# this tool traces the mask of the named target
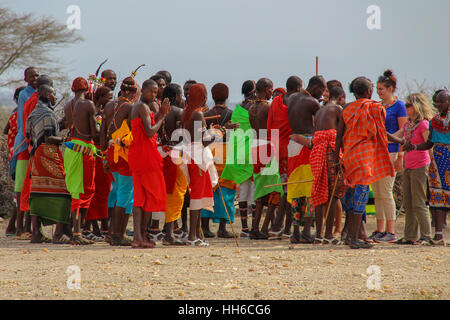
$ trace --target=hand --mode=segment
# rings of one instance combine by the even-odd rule
[[[222,127],[218,124],[210,124],[210,129],[215,129],[220,130],[221,128]]]
[[[403,150],[407,152],[409,152],[415,150],[415,146],[411,144],[411,142],[410,141],[406,141],[406,142],[403,146]]]
[[[395,172],[401,172],[403,169],[403,157],[398,157],[396,161],[394,163],[394,168]]]
[[[225,124],[225,128],[228,129],[235,129],[239,128],[240,124],[238,123],[232,123],[231,120],[229,121]]]
[[[161,105],[161,107],[159,111],[163,117],[167,116],[167,115],[170,111],[170,100],[167,98],[165,98]]]

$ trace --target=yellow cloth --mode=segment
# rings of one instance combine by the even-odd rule
[[[128,163],[128,155],[129,147],[133,139],[131,131],[129,127],[126,118],[122,123],[121,127],[112,134],[112,138],[114,142],[114,161],[116,164],[119,160],[119,157],[122,157]],[[122,143],[118,145],[117,139]]]
[[[219,178],[219,185],[222,187],[228,188],[232,190],[236,190],[237,186],[235,182],[228,180],[220,178],[225,167],[226,160],[227,156],[227,152],[228,144],[221,142],[215,142],[210,145],[211,152],[213,153],[214,162]],[[219,187],[215,186],[212,191],[214,191]]]
[[[291,204],[293,199],[303,197],[311,197],[312,187],[312,182],[306,182],[308,183],[303,183],[287,184],[287,201]],[[314,176],[312,172],[310,164],[302,164],[293,170],[289,177],[288,182],[314,180]]]
[[[166,219],[166,223],[172,222],[177,220],[181,217],[181,212],[184,202],[184,197],[187,189],[188,183],[184,173],[181,169],[179,164],[177,167],[177,175],[174,187],[173,194],[167,194],[166,207],[166,213],[165,215]]]

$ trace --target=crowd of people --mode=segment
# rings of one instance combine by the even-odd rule
[[[446,89],[438,90],[431,99],[422,93],[411,93],[402,101],[396,97],[397,79],[390,69],[377,79],[376,89],[381,102],[373,100],[374,84],[367,77],[358,77],[351,82],[349,89],[355,100],[347,104],[343,85],[337,80],[326,81],[319,74],[310,78],[305,89],[301,77],[292,76],[287,79],[285,88],[275,88],[269,78],[245,81],[242,86],[243,101],[233,109],[226,105],[230,90],[225,83],[217,83],[210,89],[215,106],[207,107],[208,92],[204,84],[189,79],[183,86],[173,83],[170,72],[160,71],[139,85],[135,78],[137,70],[123,80],[116,96],[117,76],[113,70],[104,70],[100,76],[78,77],[72,83],[73,98],[63,104],[64,117],[58,118],[55,113],[57,99],[51,76],[39,74],[38,67],[28,67],[23,74],[27,86],[15,90],[14,99],[17,104],[4,131],[7,135],[10,154],[10,176],[14,180],[15,204],[5,235],[35,243],[87,245],[106,240],[111,246],[130,246],[134,248],[153,248],[159,240],[164,245],[209,246],[208,238],[287,239],[293,244],[310,244],[349,245],[351,249],[370,248],[377,242],[418,245],[445,245],[443,230],[449,208],[450,146],[450,92]],[[395,174],[403,170],[403,205],[405,212],[404,237],[397,237],[395,228],[396,210],[393,194]],[[366,210],[371,186],[374,193],[377,227],[370,236],[365,231]],[[236,210],[240,214],[241,232],[236,235],[233,228]],[[41,226],[56,225],[51,240],[45,234]],[[211,221],[219,224],[217,235],[209,229]],[[126,229],[132,214],[133,230]]]

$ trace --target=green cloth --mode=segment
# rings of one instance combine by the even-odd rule
[[[279,192],[282,196],[284,193],[282,185],[266,188],[263,186],[277,184],[281,184],[281,180],[279,172],[278,164],[274,156],[271,161],[260,173],[256,173],[253,175],[254,179],[255,188],[254,199],[256,200],[264,196],[273,192]]]
[[[227,157],[225,166],[221,176],[222,179],[234,181],[237,185],[250,179],[253,174],[253,167],[251,155],[251,149],[253,142],[253,132],[249,118],[249,112],[244,108],[238,104],[233,112],[231,119],[231,123],[239,123],[239,128],[231,132],[228,144]]]
[[[22,192],[22,190],[28,166],[29,160],[17,160],[16,165],[15,176],[15,180],[14,193],[18,193]]]
[[[44,226],[53,224],[58,223],[68,223],[71,209],[71,199],[66,197],[55,197],[39,196],[37,197],[30,197],[30,215],[38,216],[43,224]]]
[[[74,151],[70,148],[66,148],[64,154],[65,181],[66,182],[67,190],[70,192],[73,199],[79,199],[79,194],[84,193],[83,168],[83,154],[79,152]],[[69,142],[85,147],[90,148],[94,150],[96,149],[94,145],[77,139],[73,139]]]

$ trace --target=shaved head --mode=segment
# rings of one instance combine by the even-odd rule
[[[355,78],[351,83],[349,88],[351,93],[352,93],[358,98],[369,98],[371,97],[366,97],[367,93],[372,93],[373,89],[373,84],[370,79],[367,78],[362,76],[362,77]]]
[[[290,76],[286,82],[286,88],[288,92],[290,92],[299,91],[302,87],[303,85],[302,80],[300,77],[296,76]]]
[[[266,89],[273,88],[273,83],[270,79],[266,78],[262,78],[258,80],[256,84],[256,90],[260,92]]]

